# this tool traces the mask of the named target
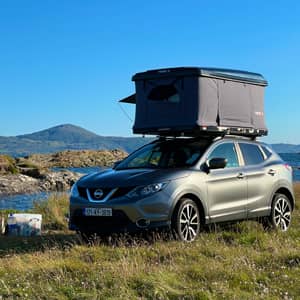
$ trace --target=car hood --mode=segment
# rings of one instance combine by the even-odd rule
[[[78,181],[78,185],[82,187],[90,188],[97,187],[105,187],[109,188],[120,187],[124,187],[145,185],[149,184],[168,181],[173,180],[180,178],[186,177],[190,174],[189,170],[163,169],[133,169],[119,170],[109,169],[100,172],[87,175],[83,177]]]

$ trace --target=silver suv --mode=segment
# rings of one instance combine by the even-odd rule
[[[265,144],[248,139],[228,136],[220,138],[177,138],[171,139],[161,138],[139,149],[117,164],[111,169],[106,169],[101,172],[88,175],[83,177],[73,186],[70,199],[70,229],[86,234],[96,233],[105,234],[120,232],[129,232],[151,228],[166,227],[173,229],[181,240],[192,241],[197,237],[201,228],[206,224],[247,219],[262,218],[272,227],[284,231],[288,229],[291,223],[291,214],[294,208],[294,198],[292,180],[292,169],[278,155]]]

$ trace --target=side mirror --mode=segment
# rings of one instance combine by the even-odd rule
[[[211,169],[222,169],[226,167],[227,163],[227,159],[223,158],[214,158],[210,159],[207,163],[208,168]]]

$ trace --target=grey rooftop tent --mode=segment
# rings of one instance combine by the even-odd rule
[[[203,134],[234,134],[250,136],[259,136],[268,134],[264,118],[264,89],[267,85],[267,81],[260,74],[234,70],[210,68],[184,67],[166,69],[152,70],[135,74],[132,79],[135,83],[136,93],[119,101],[122,102],[136,104],[135,122],[133,129],[134,133],[162,135],[170,135],[195,136]]]

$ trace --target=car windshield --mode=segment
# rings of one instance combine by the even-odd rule
[[[179,141],[174,140],[170,141],[166,141],[149,144],[138,150],[129,156],[115,167],[116,170],[130,169],[137,168],[176,168],[189,167],[195,164],[200,158],[204,152],[207,147],[208,143],[207,141],[203,142],[196,141]]]

